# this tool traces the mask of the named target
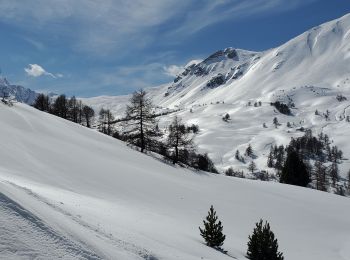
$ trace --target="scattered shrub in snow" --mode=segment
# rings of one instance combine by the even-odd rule
[[[2,96],[1,100],[4,104],[10,106],[10,107],[14,105],[13,104],[14,99],[10,97],[10,95],[3,90],[2,91],[1,98]]]
[[[242,171],[237,171],[232,169],[234,168],[230,167],[229,168],[225,170],[225,175],[228,176],[242,178],[244,178],[244,172]]]
[[[291,111],[289,107],[285,104],[278,101],[274,102],[271,102],[271,106],[274,106],[280,113],[288,115],[291,115]]]
[[[248,170],[253,174],[256,169],[257,169],[256,165],[254,161],[251,161],[248,167]]]
[[[348,99],[346,97],[341,94],[338,94],[336,97],[336,99],[340,102],[345,101]]]
[[[218,217],[216,216],[216,212],[213,207],[214,206],[211,206],[205,221],[203,219],[204,228],[199,227],[200,233],[201,235],[204,239],[208,247],[209,246],[215,248],[220,249],[223,244],[225,239],[225,235],[222,233],[223,229],[223,227],[221,221],[218,221]]]
[[[235,160],[236,159],[241,162],[244,163],[245,163],[245,160],[243,156],[241,156],[239,150],[236,150],[235,156]]]
[[[186,131],[189,133],[197,134],[199,131],[199,126],[194,124],[193,124],[190,126],[186,127]]]
[[[278,251],[278,242],[273,232],[271,231],[269,223],[266,221],[264,226],[263,224],[263,220],[260,220],[256,225],[251,236],[249,236],[247,255],[248,259],[255,260],[283,260],[284,258],[282,253]]]
[[[264,171],[259,171],[254,173],[254,174],[256,178],[257,179],[263,181],[269,181],[270,177],[268,172],[263,170]]]
[[[230,116],[227,112],[223,118],[222,117],[223,121],[228,122],[226,121],[230,120]]]

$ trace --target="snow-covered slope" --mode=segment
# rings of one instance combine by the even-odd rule
[[[350,259],[350,200],[346,198],[309,189],[269,182],[254,181],[192,171],[168,165],[131,149],[120,141],[20,103],[8,107],[0,103],[1,135],[0,159],[0,259],[51,259],[61,257],[65,259],[230,259],[245,259],[247,238],[260,217],[269,221],[279,241],[280,249],[285,255],[285,259],[315,260]],[[224,232],[227,236],[224,247],[232,257],[223,254],[204,245],[198,228],[212,203],[224,225]]]
[[[236,148],[242,153],[250,142],[258,157],[256,161],[260,169],[266,169],[266,157],[271,144],[287,144],[291,138],[302,134],[295,129],[302,127],[311,128],[316,135],[322,131],[334,138],[334,143],[342,149],[346,158],[350,158],[350,122],[346,122],[346,117],[350,115],[350,13],[338,19],[313,28],[279,47],[262,52],[254,52],[231,48],[216,52],[205,60],[189,64],[184,71],[171,83],[148,90],[156,106],[167,108],[181,108],[179,114],[186,123],[198,123],[201,131],[195,140],[200,150],[209,153],[219,169],[223,170],[230,166],[246,170],[248,163],[244,164],[234,159]],[[104,106],[111,109],[120,117],[124,111],[127,97],[97,97],[83,100],[97,109]],[[294,103],[291,116],[280,114],[269,103],[278,100],[290,105]],[[272,121],[275,116],[283,125],[276,130],[272,125]],[[340,166],[343,174],[350,169],[350,165],[345,162]],[[161,125],[166,126],[172,118],[168,116],[161,119]],[[227,112],[232,120],[223,123],[222,118]],[[323,115],[327,109],[331,113],[328,121]],[[339,102],[336,95],[342,95],[347,99]],[[254,107],[253,103],[262,101],[262,106]],[[287,122],[291,122],[292,128],[286,127]],[[263,128],[262,124],[266,122],[267,128]],[[320,115],[314,115],[317,109]]]

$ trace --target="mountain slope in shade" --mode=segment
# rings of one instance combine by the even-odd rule
[[[259,169],[270,170],[266,166],[266,158],[271,145],[287,144],[291,137],[301,136],[300,128],[311,128],[315,134],[325,133],[333,138],[333,142],[343,150],[346,158],[350,158],[350,124],[346,119],[350,114],[350,14],[313,28],[279,47],[262,52],[255,52],[229,48],[216,52],[202,61],[189,64],[182,73],[175,78],[174,82],[158,87],[148,89],[150,95],[156,105],[166,109],[177,108],[181,110],[177,114],[188,124],[197,123],[202,131],[195,140],[200,151],[209,153],[219,169],[223,170],[231,166],[235,168],[247,170],[248,163],[244,164],[234,159],[236,149],[242,153],[250,142],[257,156],[256,162]],[[90,104],[97,109],[102,107],[109,108],[118,116],[123,116],[128,96],[110,97],[83,99],[85,103]],[[269,103],[279,101],[292,106],[292,116],[287,116],[278,112]],[[344,161],[340,167],[343,175],[350,169],[349,161]],[[168,116],[160,119],[160,125],[165,127],[173,119]],[[282,125],[277,129],[273,128],[272,121],[275,116]],[[222,118],[227,112],[232,119],[224,123]],[[254,108],[254,103],[261,101],[262,105]],[[328,121],[323,115],[329,110]],[[320,115],[314,115],[317,109]],[[288,121],[292,127],[286,127]],[[263,129],[263,123],[268,127]]]
[[[350,254],[350,202],[348,198],[308,189],[276,183],[247,180],[187,170],[166,164],[131,149],[118,140],[19,103],[10,108],[0,103],[0,116],[2,123],[0,130],[1,141],[0,160],[0,250],[7,259],[45,258],[58,255],[71,259],[230,259],[245,259],[246,244],[255,222],[262,218],[269,221],[279,241],[280,250],[284,253],[286,259],[325,260],[333,259],[346,260]],[[210,205],[214,206],[223,225],[227,237],[224,246],[230,256],[205,246],[197,228],[206,215]]]

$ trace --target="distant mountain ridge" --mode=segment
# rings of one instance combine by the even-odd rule
[[[38,94],[38,93],[28,88],[23,87],[23,86],[11,84],[5,77],[0,77],[0,94],[2,97],[5,93],[5,95],[14,97],[18,102],[25,103],[30,105],[33,104]]]
[[[329,135],[335,144],[343,150],[345,158],[350,157],[350,117],[350,13],[340,18],[312,28],[278,47],[260,52],[249,51],[230,47],[216,52],[201,61],[190,62],[170,83],[147,89],[149,95],[157,107],[164,110],[176,108],[178,112],[160,119],[159,127],[167,127],[175,114],[181,117],[186,124],[199,124],[200,132],[194,140],[200,151],[208,153],[219,170],[231,168],[247,171],[248,164],[235,159],[236,150],[243,154],[248,144],[252,145],[257,157],[254,161],[260,170],[272,171],[265,164],[271,145],[287,145],[291,139],[302,135],[300,129],[311,129],[315,135],[321,133]],[[130,96],[103,96],[83,99],[84,103],[90,105],[97,111],[102,107],[110,109],[118,117],[123,116]],[[277,101],[287,105],[292,112],[287,115],[281,113],[270,104]],[[350,168],[350,161],[345,161],[339,166],[343,177]],[[275,116],[281,124],[276,128],[272,123]],[[221,120],[227,113],[231,120],[225,121]]]
[[[16,101],[30,105],[32,105],[34,102],[36,98],[40,93],[20,85],[11,84],[6,77],[1,77],[0,75],[0,97],[4,96],[2,95],[13,97]],[[51,92],[47,94],[50,98],[57,96],[57,94]]]

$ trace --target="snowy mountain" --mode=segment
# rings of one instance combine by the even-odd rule
[[[185,122],[198,124],[201,131],[195,140],[200,151],[207,152],[221,171],[231,166],[237,169],[247,169],[247,164],[238,161],[233,157],[237,148],[242,154],[250,142],[257,156],[256,162],[260,170],[267,170],[266,159],[271,144],[286,145],[292,137],[301,136],[300,128],[311,128],[316,135],[322,132],[328,134],[343,151],[346,158],[350,158],[350,124],[347,119],[350,113],[350,13],[338,19],[315,27],[280,46],[263,52],[256,52],[230,48],[218,51],[202,61],[191,62],[171,83],[148,89],[149,94],[153,99],[154,104],[165,109],[179,108],[179,112],[172,114],[181,116]],[[103,107],[111,109],[119,117],[123,115],[128,96],[84,98],[84,102],[92,106],[97,110]],[[269,103],[281,101],[292,109],[292,115],[283,115]],[[160,118],[160,125],[164,127],[172,120],[171,116]],[[340,167],[343,174],[350,169],[349,161],[344,161]],[[282,125],[276,129],[271,122],[275,116]],[[230,120],[225,122],[221,119],[227,112],[230,116]],[[253,106],[260,101],[262,106]],[[264,122],[267,127],[263,127]]]
[[[25,103],[31,105],[35,100],[38,94],[34,91],[28,88],[26,88],[22,86],[10,84],[6,78],[4,77],[0,77],[0,95],[3,96],[4,94],[13,97],[19,102]]]
[[[0,116],[2,123],[0,130],[1,141],[0,156],[0,259],[188,259],[245,259],[246,244],[256,222],[261,218],[268,220],[279,241],[279,247],[287,259],[311,260],[350,259],[350,200],[346,198],[314,190],[276,183],[249,180],[193,171],[166,164],[151,157],[133,150],[120,141],[95,131],[40,111],[21,103],[17,103],[10,107],[0,103]],[[227,238],[224,245],[227,255],[206,246],[199,234],[198,228],[212,203],[223,225]]]

